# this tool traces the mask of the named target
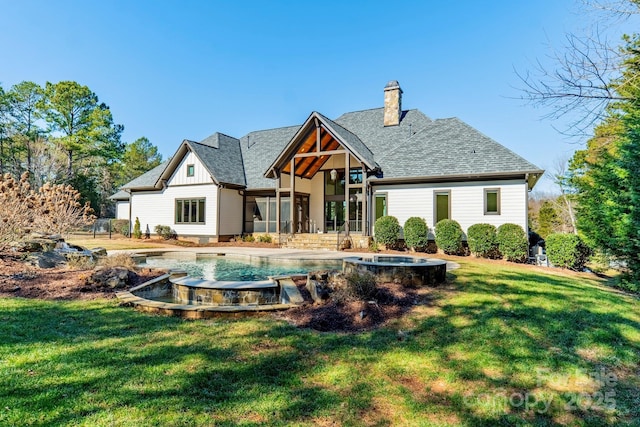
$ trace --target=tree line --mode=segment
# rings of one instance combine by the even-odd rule
[[[120,139],[125,126],[115,123],[109,106],[99,100],[98,96],[86,86],[73,81],[49,82],[42,86],[30,81],[23,81],[6,89],[0,85],[0,175],[9,174],[18,178],[27,172],[30,185],[34,188],[41,188],[45,183],[70,185],[79,191],[82,203],[88,202],[99,216],[106,217],[113,215],[113,205],[108,198],[123,184],[161,163],[162,159],[157,147],[144,136],[128,144]]]
[[[572,114],[575,119],[568,131],[573,136],[589,131],[590,136],[584,148],[577,150],[569,161],[567,170],[553,176],[562,191],[562,197],[575,207],[575,222],[571,225],[589,246],[604,255],[612,258],[625,268],[627,274],[622,284],[631,290],[640,291],[640,33],[624,34],[617,45],[611,45],[598,29],[636,18],[640,15],[640,0],[585,0],[600,11],[594,33],[587,35],[568,34],[568,46],[558,55],[552,69],[539,69],[537,74],[520,75],[524,83],[524,97],[535,103],[551,107],[551,118]],[[562,222],[556,205],[550,202],[539,207],[537,221],[547,229],[552,229]]]

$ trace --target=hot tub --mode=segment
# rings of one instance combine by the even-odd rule
[[[423,286],[436,285],[442,283],[446,280],[446,261],[436,259],[432,259],[404,256],[390,256],[378,255],[369,257],[357,257],[345,258],[343,261],[343,270],[345,274],[369,272],[376,276],[377,281],[386,282],[398,282],[406,286]]]

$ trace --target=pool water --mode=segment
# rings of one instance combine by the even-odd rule
[[[289,262],[283,263],[259,261],[252,262],[239,259],[234,259],[223,257],[206,257],[194,259],[185,259],[163,256],[149,256],[141,266],[185,270],[190,277],[221,281],[257,281],[264,280],[271,276],[305,274],[313,270],[342,269],[342,260],[317,262]]]

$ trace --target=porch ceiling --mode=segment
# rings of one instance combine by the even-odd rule
[[[331,156],[328,152],[339,150],[346,152],[337,140],[322,127],[320,129],[320,152],[318,152],[316,142],[317,136],[316,129],[311,129],[305,136],[302,143],[298,147],[293,157],[295,164],[295,176],[310,179],[320,170]],[[282,170],[283,173],[291,174],[291,161]],[[317,152],[317,156],[312,154]]]

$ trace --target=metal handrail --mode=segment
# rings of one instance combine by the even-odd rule
[[[348,232],[345,232],[345,234],[344,239],[340,239],[341,232],[344,231],[348,230],[348,221],[345,221],[342,226],[338,227],[337,230],[337,234],[336,251],[339,251],[341,243],[347,238]]]

